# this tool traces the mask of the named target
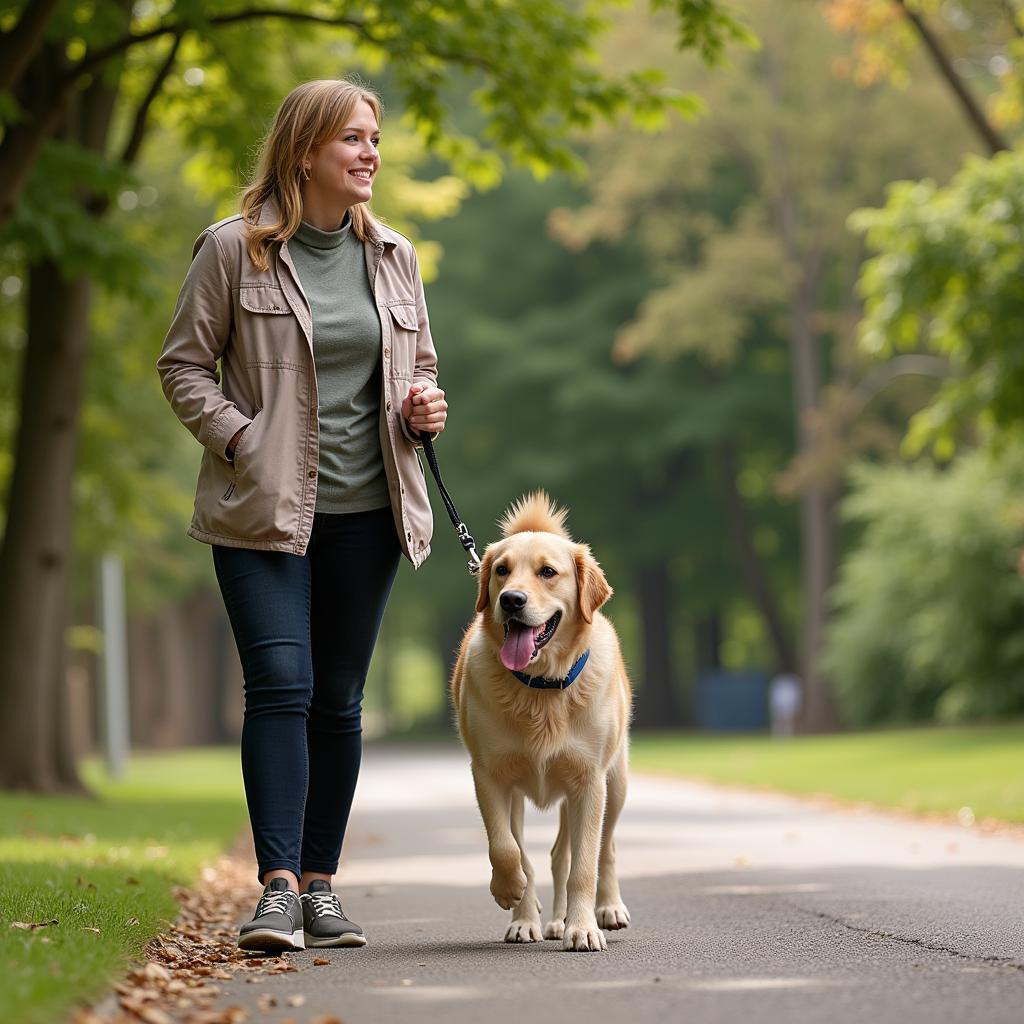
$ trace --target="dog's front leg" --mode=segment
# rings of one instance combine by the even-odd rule
[[[527,887],[527,878],[522,869],[520,849],[511,831],[511,812],[512,790],[510,785],[499,782],[485,770],[474,764],[472,770],[476,794],[488,840],[489,856],[492,867],[491,893],[500,907],[507,910],[520,903]]]
[[[520,849],[521,865],[527,880],[525,892],[517,907],[513,911],[513,918],[505,934],[505,941],[518,943],[540,941],[542,937],[540,914],[540,904],[536,892],[534,870],[526,852],[523,833],[525,797],[522,791],[517,789],[513,792],[511,807],[511,826],[514,837]]]
[[[571,865],[567,883],[567,907],[563,946],[565,950],[594,951],[607,949],[607,942],[596,920],[595,909],[599,849],[606,798],[607,782],[602,771],[587,771],[567,797],[568,817],[571,841]]]

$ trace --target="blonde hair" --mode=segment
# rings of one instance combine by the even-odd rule
[[[247,251],[252,263],[262,271],[269,267],[269,252],[273,244],[285,241],[293,235],[300,225],[302,210],[301,186],[303,167],[309,155],[342,131],[360,101],[367,102],[380,124],[382,107],[380,98],[372,91],[347,80],[316,80],[301,84],[290,92],[279,106],[270,129],[260,147],[255,175],[241,197],[241,213],[248,226]],[[362,241],[370,240],[376,222],[365,203],[350,207],[353,234]],[[278,222],[260,225],[258,221],[264,204],[272,200],[278,211]]]

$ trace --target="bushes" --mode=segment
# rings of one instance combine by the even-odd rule
[[[851,476],[852,491],[843,506],[846,519],[864,528],[859,543],[843,564],[833,595],[835,613],[826,641],[823,666],[835,685],[846,720],[853,724],[932,719],[949,722],[1024,713],[1024,582],[1017,568],[1024,546],[1024,450],[1014,447],[996,456],[982,451],[964,456],[944,470],[930,465],[856,467]]]

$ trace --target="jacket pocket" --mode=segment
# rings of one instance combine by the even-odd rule
[[[388,306],[392,339],[391,368],[389,376],[408,380],[412,379],[415,367],[416,350],[419,328],[418,317],[415,304],[411,300],[407,302],[396,302]]]
[[[242,284],[239,288],[239,300],[241,307],[252,313],[276,315],[291,315],[291,310],[286,300],[282,289],[268,285],[248,285]]]

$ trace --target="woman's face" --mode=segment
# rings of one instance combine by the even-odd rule
[[[303,200],[339,208],[342,212],[355,204],[368,202],[372,197],[372,185],[381,162],[377,147],[379,140],[379,127],[373,111],[369,104],[361,100],[357,104],[347,122],[337,137],[326,143],[310,156],[310,178],[302,184]]]

